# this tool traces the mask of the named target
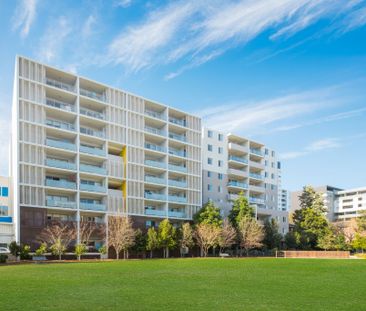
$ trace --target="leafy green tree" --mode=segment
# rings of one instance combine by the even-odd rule
[[[208,201],[194,216],[194,220],[195,224],[208,224],[213,225],[218,227],[221,226],[222,222],[222,218],[220,213],[220,209],[216,207],[212,201]]]
[[[356,219],[357,229],[358,232],[366,232],[366,211],[364,210],[365,211],[360,211],[360,216]]]
[[[81,256],[85,254],[87,252],[87,248],[85,244],[77,244],[75,247],[75,253],[77,257],[77,258],[80,262],[81,259]]]
[[[139,229],[137,229],[136,232],[135,239],[135,243],[131,250],[135,251],[138,255],[141,254],[145,259],[145,254],[147,242],[147,236]]]
[[[300,239],[298,239],[298,248],[303,249],[315,249],[318,245],[318,239],[327,233],[327,230],[329,230],[329,225],[325,215],[326,210],[324,206],[324,202],[321,194],[317,193],[313,188],[309,186],[304,186],[303,193],[299,196],[300,204],[301,208],[295,211],[293,215],[294,231],[300,235]]]
[[[154,227],[152,227],[148,229],[147,236],[146,250],[150,251],[150,258],[154,257],[153,256],[153,252],[154,250],[159,248],[159,245],[158,234]]]
[[[247,197],[243,194],[245,193],[241,192],[238,197],[238,198],[233,201],[233,205],[228,217],[232,225],[236,228],[237,228],[240,221],[242,219],[246,217],[251,217],[252,219],[255,215],[254,208],[250,206]]]
[[[163,248],[163,257],[168,259],[169,255],[169,250],[174,248],[176,245],[176,230],[169,221],[168,219],[164,219],[164,220],[160,222],[158,229],[158,235],[159,247]]]
[[[264,226],[264,231],[265,235],[263,241],[264,246],[268,249],[270,250],[275,249],[279,249],[281,245],[282,238],[283,238],[281,234],[279,232],[279,226],[276,220],[272,218],[273,219],[265,221]]]
[[[352,242],[352,247],[356,250],[361,250],[362,252],[363,253],[366,249],[366,235],[364,235],[360,234],[362,233],[356,232],[355,236]]]

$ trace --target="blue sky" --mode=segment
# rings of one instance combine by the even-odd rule
[[[201,115],[206,125],[262,141],[279,152],[283,163],[283,186],[295,190],[306,184],[320,185],[327,184],[346,188],[366,186],[366,0],[314,0],[190,1],[140,1],[136,0],[102,1],[59,1],[35,0],[13,1],[0,0],[0,128],[3,134],[0,139],[0,174],[8,174],[8,138],[15,54],[24,55],[193,113]]]

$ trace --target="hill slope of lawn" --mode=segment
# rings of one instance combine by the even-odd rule
[[[0,310],[169,310],[364,310],[366,306],[366,260],[322,260],[300,259],[215,259],[204,259],[134,260],[92,263],[34,264],[7,266],[0,266]]]

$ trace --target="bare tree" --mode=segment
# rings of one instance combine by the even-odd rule
[[[197,225],[195,232],[195,238],[199,247],[200,247],[201,252],[201,256],[206,257],[207,257],[207,254],[210,247],[213,247],[218,244],[218,242],[220,234],[220,228],[214,225],[202,223]]]
[[[79,235],[80,243],[85,245],[87,246],[93,233],[96,231],[97,227],[95,223],[91,221],[81,220],[79,224]]]
[[[180,237],[179,241],[181,253],[181,256],[183,256],[183,251],[188,249],[194,246],[193,234],[193,230],[190,224],[188,222],[183,224],[181,229],[180,232]]]
[[[51,224],[41,231],[40,240],[46,243],[50,248],[53,254],[58,256],[60,261],[63,255],[66,251],[72,241],[76,239],[77,230],[73,224],[68,224],[60,222]]]
[[[264,230],[262,226],[258,224],[258,223],[254,218],[250,217],[245,217],[240,220],[238,228],[240,240],[240,247],[245,250],[247,255],[248,255],[249,250],[253,248],[261,247],[264,236]]]
[[[228,219],[225,219],[222,226],[220,233],[219,239],[220,253],[222,253],[226,247],[227,248],[228,248],[232,246],[236,241],[237,237],[237,233],[235,229],[230,223]]]
[[[135,235],[136,233],[132,226],[132,220],[128,217],[116,216],[112,216],[108,218],[108,246],[114,248],[116,255],[117,259],[119,259],[119,254],[123,249],[124,253],[124,259],[129,256],[127,252],[130,247],[134,245],[135,241]]]

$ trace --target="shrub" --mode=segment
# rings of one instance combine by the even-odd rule
[[[87,246],[86,248],[85,244],[77,244],[75,247],[75,253],[77,257],[78,260],[81,260],[81,256],[87,252]]]
[[[14,241],[10,243],[9,246],[10,253],[14,256],[17,257],[20,255],[21,250],[21,246]]]
[[[43,256],[46,252],[47,251],[47,247],[46,243],[42,243],[39,247],[35,252],[36,256]]]
[[[8,258],[8,256],[4,254],[0,254],[0,263],[6,263],[6,262]]]
[[[20,255],[20,259],[23,260],[27,260],[31,258],[29,254],[30,252],[30,246],[28,245],[23,245],[25,246],[21,246]]]
[[[98,249],[98,252],[102,255],[108,254],[107,253],[107,247],[104,245],[102,246]]]

